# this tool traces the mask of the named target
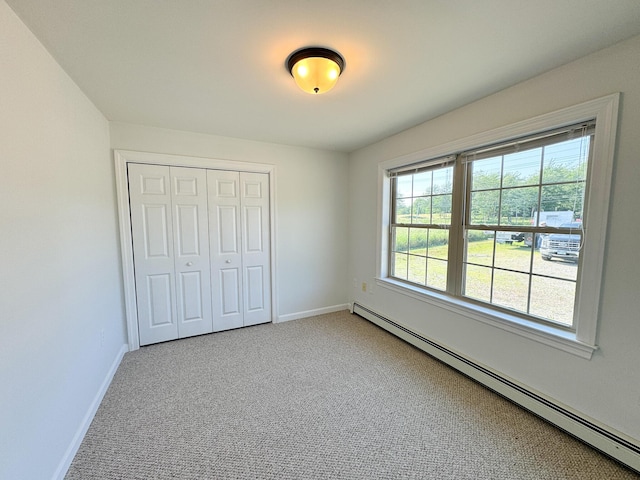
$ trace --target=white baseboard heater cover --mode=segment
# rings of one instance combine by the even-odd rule
[[[640,447],[603,427],[537,393],[533,392],[521,385],[435,342],[361,305],[353,303],[352,312],[366,319],[450,366],[502,396],[515,403],[610,457],[640,474]]]

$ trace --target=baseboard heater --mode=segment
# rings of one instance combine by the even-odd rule
[[[556,403],[551,400],[529,390],[522,385],[502,376],[488,368],[478,364],[434,341],[420,335],[410,329],[355,302],[352,307],[352,312],[375,324],[457,370],[467,376],[545,420],[640,474],[640,446],[635,444]]]

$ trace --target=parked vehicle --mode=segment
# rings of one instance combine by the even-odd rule
[[[496,241],[496,242],[501,244],[505,243],[511,245],[514,241],[519,241],[515,239],[514,240],[514,236],[517,236],[521,234],[507,231],[496,231],[495,235]]]
[[[544,225],[554,227],[558,227],[564,224],[574,222],[574,211],[551,211],[547,212],[543,211],[541,212],[534,212],[531,222],[532,225]],[[524,235],[524,241],[525,245],[529,246],[533,245],[533,240],[534,234],[530,232]],[[536,235],[536,242],[535,247],[539,249],[542,239],[542,235]],[[539,223],[537,222],[539,217]]]
[[[496,242],[502,244],[506,243],[510,245],[514,242],[519,242],[523,241],[525,233],[502,231],[496,231],[495,234]],[[494,232],[490,232],[491,235]]]
[[[554,258],[569,260],[576,262],[578,261],[581,244],[581,235],[570,233],[554,233],[550,234],[541,235],[540,254],[542,259],[548,261]],[[560,225],[560,228],[565,228],[580,231],[582,227],[581,222],[573,222]]]
[[[574,211],[542,211],[540,212],[534,212],[532,219],[532,225],[541,225],[545,224],[548,226],[557,227],[563,225],[561,224],[569,223],[574,221]]]

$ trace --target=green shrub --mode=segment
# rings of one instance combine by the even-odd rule
[[[468,241],[471,242],[482,241],[487,239],[487,237],[484,233],[484,232],[476,230],[469,230],[467,234]]]
[[[411,250],[423,249],[427,249],[427,247],[436,247],[448,244],[449,232],[448,230],[431,229],[423,230],[424,235],[418,235],[414,234],[410,246]],[[395,240],[394,251],[407,251],[409,248],[409,229],[405,227],[400,227],[395,229]],[[413,231],[418,233],[418,228]]]
[[[395,240],[394,251],[408,251],[410,246],[411,251],[447,245],[449,241],[449,230],[432,229],[424,230],[424,235],[414,235],[409,247],[409,228],[405,227],[398,227],[395,231]],[[468,241],[471,242],[483,241],[487,239],[486,235],[481,231],[470,230],[467,234]],[[416,228],[414,232],[418,231]]]

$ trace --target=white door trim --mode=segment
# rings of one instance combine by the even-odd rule
[[[127,174],[127,163],[134,163],[150,164],[248,172],[265,173],[269,175],[269,219],[271,278],[271,315],[272,321],[276,321],[278,317],[277,311],[276,252],[276,230],[275,165],[206,158],[164,154],[119,150],[114,150],[114,157],[119,221],[125,306],[129,351],[137,350],[140,346],[138,330],[137,305],[136,301],[131,226]]]

